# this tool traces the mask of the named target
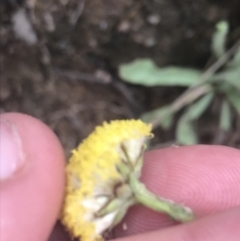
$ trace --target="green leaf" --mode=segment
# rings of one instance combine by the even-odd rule
[[[176,133],[177,137],[177,141],[179,144],[186,145],[191,145],[196,144],[198,143],[198,139],[195,130],[194,132],[193,123],[189,118],[185,117],[187,116],[182,116],[179,121],[178,124]]]
[[[220,58],[226,51],[226,38],[229,31],[229,26],[228,22],[224,21],[220,21],[216,26],[216,30],[214,34],[213,33],[212,42],[212,51],[214,55],[218,58]]]
[[[220,120],[220,129],[225,130],[223,131],[227,131],[230,130],[231,126],[231,111],[229,103],[225,100],[222,105],[221,109]]]
[[[240,68],[240,47],[239,47],[236,52],[232,60],[229,62],[228,66],[233,67]]]
[[[212,78],[213,81],[217,81],[218,82],[223,81],[231,85],[239,90],[240,90],[240,65],[239,68],[229,68],[226,70],[214,75]]]
[[[232,106],[233,106],[239,115],[240,115],[240,96],[238,92],[236,91],[231,91],[226,93],[227,95],[227,97]]]
[[[160,68],[150,59],[138,59],[130,63],[120,65],[119,70],[119,74],[121,78],[125,81],[133,84],[137,84],[147,86],[189,86],[195,83],[199,79],[202,74],[202,72],[198,70],[189,68],[182,68],[173,66]]]
[[[154,123],[155,119],[161,120],[159,124],[161,125],[163,129],[168,129],[171,127],[173,119],[173,114],[169,106],[165,106],[160,108],[159,108],[155,110],[145,113],[141,116],[141,119],[145,122],[150,123]]]
[[[198,141],[197,136],[194,130],[193,125],[193,121],[199,118],[204,112],[207,108],[211,102],[214,96],[214,93],[209,93],[204,96],[200,99],[194,104],[187,109],[180,119],[177,126],[176,137],[177,135],[177,142],[180,144],[189,145],[196,144]]]
[[[207,94],[201,98],[195,103],[190,106],[187,110],[184,115],[188,116],[189,119],[194,120],[198,119],[204,112],[207,108],[211,102],[214,96],[214,93],[211,93]]]

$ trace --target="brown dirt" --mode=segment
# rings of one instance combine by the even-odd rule
[[[239,26],[240,21],[239,17],[240,5],[238,0],[219,1],[161,0],[142,1],[126,0],[81,0],[37,1],[34,13],[29,6],[29,1],[6,0],[1,2],[1,24],[0,28],[1,38],[1,112],[14,111],[26,113],[41,119],[45,122],[57,133],[67,153],[97,125],[105,120],[128,118],[136,118],[145,111],[161,106],[174,100],[183,90],[182,88],[146,88],[124,84],[117,75],[117,68],[119,64],[127,62],[139,57],[148,57],[153,59],[160,65],[176,64],[183,66],[204,67],[210,56],[210,41],[215,25],[219,20],[226,19],[230,21],[232,31]],[[38,37],[38,43],[31,45],[18,39],[14,33],[12,25],[12,15],[21,8],[28,9],[28,17]],[[216,138],[216,121],[214,116],[206,116],[198,128],[202,143],[213,143]],[[155,143],[167,143],[174,139],[174,129],[166,132],[159,128],[155,131],[157,137]],[[239,140],[234,139],[234,133],[230,133],[229,138],[221,143],[235,146],[239,146]],[[74,18],[79,13],[79,17]]]

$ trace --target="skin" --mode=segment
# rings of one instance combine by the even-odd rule
[[[157,194],[189,206],[193,209],[197,216],[196,220],[190,223],[177,225],[162,214],[155,213],[143,207],[132,207],[122,223],[112,231],[111,237],[119,241],[165,241],[209,241],[223,241],[228,240],[239,241],[240,233],[239,225],[240,221],[240,151],[236,149],[222,146],[199,146],[174,147],[146,152],[142,180],[150,190]],[[8,120],[17,127],[22,143],[26,161],[23,167],[15,173],[11,178],[1,181],[0,194],[0,240],[7,241],[17,240],[22,241],[41,241],[45,240],[52,241],[67,241],[71,240],[59,222],[55,225],[62,203],[64,191],[64,168],[65,164],[64,155],[60,142],[50,129],[46,125],[34,118],[26,115],[14,113],[1,114],[1,120]],[[123,224],[127,224],[127,229],[123,230]]]

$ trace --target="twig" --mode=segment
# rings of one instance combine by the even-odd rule
[[[198,81],[191,86],[179,97],[169,106],[169,114],[175,113],[177,112],[184,107],[193,102],[199,98],[203,95],[211,91],[212,89],[210,85],[207,85],[212,75],[214,75],[216,72],[218,70],[228,61],[237,50],[240,46],[240,40],[239,40],[217,61],[208,69],[204,73],[199,79]],[[159,124],[165,117],[166,116],[162,116],[158,117],[155,117],[152,122],[153,128],[156,128]]]
[[[30,1],[26,1],[26,12],[30,22],[34,30],[38,37],[38,39],[36,45],[37,46],[40,57],[39,61],[42,68],[42,72],[45,78],[49,81],[50,85],[48,86],[51,86],[54,81],[53,75],[52,66],[51,54],[46,44],[47,41],[46,38],[45,32],[41,25],[41,21],[35,17],[34,9],[35,5]]]
[[[93,74],[83,73],[78,71],[74,71],[64,70],[58,68],[54,68],[54,73],[60,76],[64,76],[64,77],[68,78],[73,81],[81,81],[91,83],[108,84],[112,81],[110,80],[108,81],[105,79],[97,77]]]
[[[193,102],[200,97],[205,94],[211,91],[213,89],[210,86],[206,85],[202,86],[198,86],[200,87],[194,89],[193,90],[188,92],[185,96],[185,94],[182,95],[174,101],[171,105],[171,110],[175,112],[180,110],[180,109]]]
[[[224,54],[211,66],[206,70],[196,83],[191,86],[190,89],[195,88],[200,85],[202,85],[206,83],[212,76],[235,54],[237,50],[240,46],[240,40],[239,40]]]
[[[117,89],[117,91],[121,93],[126,100],[129,105],[130,109],[131,109],[131,113],[130,113],[132,118],[137,117],[141,111],[140,105],[139,105],[134,96],[131,90],[122,82],[116,80],[115,82],[114,80],[112,84],[115,89]]]
[[[184,93],[179,97],[169,106],[169,110],[168,114],[170,115],[177,112],[183,108],[184,107],[193,102],[203,95],[211,91],[213,89],[208,85],[203,85],[205,86],[200,86],[189,91]],[[165,117],[166,119],[166,116],[162,116],[158,117],[159,116],[155,117],[151,123],[153,127],[154,130]]]
[[[71,25],[75,26],[78,21],[79,17],[82,15],[84,8],[85,4],[85,0],[83,0],[79,2],[76,8],[71,14],[69,21]]]

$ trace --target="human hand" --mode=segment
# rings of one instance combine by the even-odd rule
[[[130,210],[123,222],[128,226],[125,231],[120,224],[113,232],[112,238],[121,237],[118,241],[168,240],[188,241],[193,240],[204,241],[239,240],[240,234],[240,151],[232,148],[217,146],[192,146],[190,147],[173,147],[146,153],[142,179],[150,190],[159,195],[190,206],[197,215],[197,220],[188,224],[175,226],[165,215],[153,212],[143,207],[134,207]],[[1,119],[0,141],[1,145],[1,170],[0,174],[1,180],[0,199],[1,207],[0,240],[7,241],[17,240],[22,241],[42,241],[47,239],[58,216],[63,197],[64,187],[64,157],[62,149],[55,135],[43,124],[34,118],[20,114],[2,114]],[[16,160],[10,147],[12,145],[6,138],[16,139],[16,135],[7,133],[13,124],[17,130],[22,143],[22,149],[25,156],[20,163],[20,167],[11,175],[11,169],[4,160]],[[61,226],[57,225],[48,241],[66,241],[71,240]],[[136,236],[122,237],[143,232]],[[7,125],[7,132],[3,129],[2,125]],[[21,154],[16,158],[21,158]]]
[[[240,241],[240,151],[236,149],[220,146],[190,146],[188,147],[170,148],[148,152],[145,154],[145,165],[143,168],[142,179],[153,193],[173,200],[178,203],[181,203],[192,208],[196,216],[196,220],[187,224],[177,225],[166,216],[154,212],[143,207],[134,207],[127,215],[123,223],[127,224],[128,229],[124,231],[121,225],[114,230],[113,237],[121,237],[141,233],[141,234],[118,239],[115,241],[176,241],[224,241],[228,240],[235,241]]]
[[[0,114],[0,211],[0,241],[11,241],[15,240],[22,241],[42,241],[47,240],[58,217],[58,214],[62,203],[64,190],[64,169],[65,163],[63,150],[57,138],[49,128],[37,119],[26,115],[13,113]]]

